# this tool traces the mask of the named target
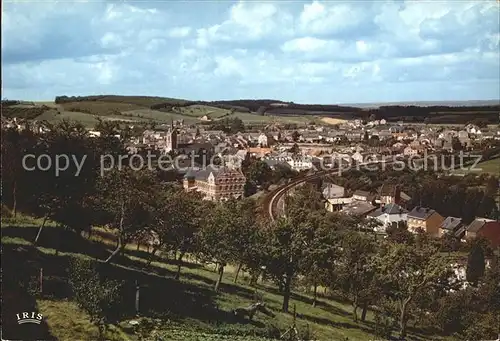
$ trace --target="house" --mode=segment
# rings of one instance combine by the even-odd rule
[[[478,135],[476,134],[481,134],[481,130],[477,125],[471,124],[467,124],[465,128],[466,131],[471,134]]]
[[[461,218],[449,216],[440,224],[439,229],[439,237],[441,237],[446,234],[448,234],[456,236],[456,232],[463,226],[462,220]]]
[[[378,220],[381,224],[381,226],[375,228],[375,232],[380,232],[385,233],[387,227],[391,226],[392,224],[396,224],[402,221],[405,222],[407,221],[407,213],[409,212],[397,204],[391,203],[386,205],[383,205],[374,211],[369,214],[368,213],[368,217]]]
[[[258,158],[261,158],[268,154],[272,153],[272,149],[270,148],[255,147],[251,147],[247,149],[247,152],[251,155]]]
[[[325,187],[322,192],[325,199],[329,199],[338,198],[344,197],[345,193],[345,191],[344,187],[334,184],[330,183],[325,186]]]
[[[364,159],[363,155],[358,151],[357,151],[351,156],[353,160],[354,161],[358,163],[362,163]]]
[[[408,146],[403,150],[403,155],[408,156],[413,156],[418,155],[418,150],[413,148],[414,147]]]
[[[420,231],[422,231],[434,237],[439,237],[439,228],[444,220],[444,219],[439,213],[432,209],[418,206],[408,213],[407,218],[408,229],[410,232],[417,233]]]
[[[387,204],[394,203],[400,205],[404,205],[410,201],[411,197],[406,194],[405,192],[401,191],[401,187],[398,185],[387,184],[383,184],[378,191],[378,197],[377,202],[383,204]]]
[[[500,246],[500,222],[498,221],[490,221],[485,223],[481,229],[477,232],[477,236],[478,236],[485,239],[489,242],[492,247],[496,248]]]
[[[382,140],[380,141],[386,140],[392,138],[392,134],[390,130],[382,130],[378,132],[379,140]]]
[[[349,215],[358,216],[365,216],[376,209],[376,207],[368,202],[362,201],[353,200],[353,201],[345,205],[341,210],[341,212],[342,212]]]
[[[363,138],[363,133],[359,131],[348,131],[345,135],[349,141],[361,141]]]
[[[239,169],[227,167],[219,167],[209,166],[202,169],[191,169],[184,175],[183,186],[186,191],[196,191],[200,192],[204,195],[204,199],[215,201],[227,200],[231,198],[243,198],[244,186],[246,182],[246,178]]]
[[[352,199],[353,197],[353,200],[361,201],[365,201],[366,202],[371,201],[370,199],[373,197],[369,192],[360,190],[356,190],[353,194]]]
[[[340,197],[338,198],[331,198],[326,200],[325,205],[325,209],[330,212],[339,211],[346,205],[351,203],[354,201],[352,197]]]
[[[257,142],[260,147],[268,147],[269,144],[268,137],[267,135],[262,133],[258,136],[258,140]]]
[[[293,157],[286,161],[290,165],[290,168],[294,170],[299,172],[304,170],[308,170],[312,168],[313,168],[312,159],[308,157],[304,157],[298,156],[297,157]]]
[[[495,220],[484,218],[477,218],[469,224],[465,230],[465,239],[470,240],[477,237],[478,236],[478,232],[482,229],[487,222],[492,222]]]

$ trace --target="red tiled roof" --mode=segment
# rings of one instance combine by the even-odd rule
[[[500,222],[494,221],[490,222],[486,222],[483,226],[477,233],[477,235],[482,237],[486,239],[491,243],[493,247],[497,247],[500,246]]]

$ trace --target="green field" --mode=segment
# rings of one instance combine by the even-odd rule
[[[306,124],[312,121],[318,120],[313,116],[280,116],[260,115],[248,113],[240,113],[238,112],[225,117],[226,118],[237,118],[241,119],[244,123],[269,123],[274,122],[285,123]]]
[[[488,173],[494,175],[500,175],[500,157],[494,159],[479,163],[477,167],[481,168],[481,173]]]
[[[478,163],[474,168],[475,169],[463,170],[458,169],[453,171],[452,170],[452,174],[462,175],[469,174],[489,174],[493,175],[500,176],[500,157],[498,157],[490,160]]]
[[[280,312],[282,296],[271,282],[260,282],[255,286],[249,286],[247,274],[240,274],[238,282],[234,284],[234,267],[227,266],[219,294],[211,290],[218,276],[213,267],[196,263],[193,259],[187,259],[182,269],[180,282],[173,279],[177,264],[165,254],[155,256],[150,266],[145,265],[150,255],[145,249],[129,244],[124,253],[105,273],[108,278],[122,280],[132,288],[136,279],[141,285],[141,318],[130,316],[108,327],[107,340],[124,341],[154,340],[150,338],[140,339],[137,332],[128,321],[139,319],[149,337],[154,333],[164,336],[163,340],[178,341],[210,340],[265,341],[264,337],[277,338],[293,324],[293,315]],[[17,219],[2,219],[3,274],[6,279],[21,273],[37,274],[41,266],[44,270],[44,294],[28,292],[18,286],[4,286],[4,312],[19,307],[19,302],[7,298],[28,296],[36,299],[34,308],[42,313],[46,322],[48,333],[61,341],[84,340],[96,340],[98,329],[89,321],[89,316],[72,301],[71,297],[60,293],[67,280],[66,268],[71,257],[82,257],[96,259],[104,259],[114,247],[113,234],[103,229],[96,229],[91,240],[50,224],[43,230],[38,247],[31,246],[40,221],[21,216]],[[311,339],[327,341],[338,340],[362,341],[379,338],[374,334],[373,313],[368,311],[366,322],[353,322],[350,303],[343,300],[321,297],[315,307],[311,306],[312,296],[301,292],[293,292],[290,307],[296,306],[297,317],[296,323],[299,334],[309,333]],[[252,322],[235,320],[230,310],[252,303],[256,293],[261,297],[275,317],[257,313]],[[445,340],[410,329],[410,340]],[[130,296],[125,298],[129,308],[133,306],[135,295],[132,289]]]
[[[230,114],[230,110],[214,107],[203,105],[190,105],[192,106],[180,107],[175,111],[183,115],[196,117],[200,118],[206,115],[208,117],[213,120],[226,116]]]
[[[97,122],[96,116],[104,120],[118,120],[124,122],[143,122],[168,123],[174,120],[184,120],[184,124],[195,124],[204,122],[201,118],[206,115],[211,121],[228,118],[239,118],[246,124],[264,124],[274,122],[304,125],[312,121],[319,121],[319,117],[311,116],[279,116],[259,115],[252,113],[231,112],[231,110],[201,104],[174,107],[170,112],[149,109],[149,105],[157,104],[170,99],[141,97],[105,96],[97,101],[86,101],[57,104],[53,102],[36,102],[35,107],[45,106],[49,108],[46,112],[36,117],[37,120],[46,120],[52,123],[59,122],[65,119],[78,121],[88,127],[93,127]],[[34,106],[24,105],[19,105],[15,107],[29,108]]]

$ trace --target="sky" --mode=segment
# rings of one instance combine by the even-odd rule
[[[75,96],[107,94],[161,96],[195,100],[268,99],[321,104],[414,101],[442,101],[500,99],[500,45],[499,0],[409,1],[274,1],[170,1],[119,1],[2,2],[2,99],[50,100],[59,95]]]

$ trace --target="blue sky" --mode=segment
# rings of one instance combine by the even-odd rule
[[[499,2],[494,0],[450,1],[362,1],[294,2],[168,1],[103,2],[91,1],[69,2],[4,2],[2,17],[2,97],[10,99],[51,100],[57,95],[120,94],[127,95],[148,95],[206,100],[249,98],[268,98],[299,102],[330,103],[496,99],[500,98],[500,65]]]

